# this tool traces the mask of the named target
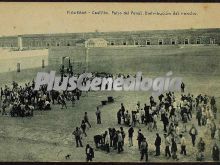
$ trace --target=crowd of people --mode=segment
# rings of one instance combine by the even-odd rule
[[[174,92],[168,92],[158,96],[158,102],[152,95],[149,99],[149,104],[146,103],[142,105],[139,100],[133,109],[127,109],[123,102],[116,114],[117,122],[116,128],[108,128],[100,134],[94,136],[94,143],[96,148],[104,151],[108,153],[115,151],[122,154],[125,149],[126,141],[127,139],[129,147],[135,146],[134,139],[135,130],[137,129],[137,149],[140,153],[140,160],[144,159],[148,162],[149,154],[148,148],[150,144],[155,146],[155,156],[161,156],[161,145],[164,141],[164,154],[167,158],[171,158],[175,160],[179,160],[178,152],[184,156],[187,155],[187,141],[191,141],[195,151],[196,151],[196,160],[201,161],[205,159],[205,150],[207,150],[205,139],[209,137],[213,142],[212,151],[212,159],[215,161],[219,161],[219,148],[215,140],[216,135],[220,140],[220,123],[216,123],[217,115],[217,108],[215,98],[200,94],[196,97],[191,94],[185,94],[185,84],[181,83],[182,93],[180,98],[177,98]],[[78,101],[82,95],[81,91],[77,89],[73,91],[47,91],[47,85],[42,85],[39,91],[34,91],[35,82],[34,80],[22,86],[15,82],[12,83],[11,87],[6,85],[0,89],[0,99],[1,115],[7,115],[21,117],[30,116],[34,116],[34,110],[51,110],[53,104],[60,104],[62,109],[67,108],[66,101],[70,101],[73,108],[77,99]],[[72,134],[75,136],[76,147],[83,147],[82,136],[88,136],[87,130],[93,126],[90,123],[89,117],[87,112],[85,112],[80,126],[76,127]],[[94,150],[91,144],[87,144],[85,151],[87,161],[92,161],[94,157]],[[102,124],[102,117],[100,108],[98,105],[95,114],[98,124]],[[143,134],[155,133],[156,137],[154,142]],[[205,131],[207,137],[202,137],[200,132]],[[147,128],[147,132],[143,132],[142,126]],[[163,126],[163,131],[160,130],[161,123]],[[123,128],[128,128],[127,133]],[[108,77],[113,75],[104,75]],[[196,123],[192,122],[196,119]],[[190,124],[190,129],[187,128]],[[118,76],[123,76],[119,74]]]
[[[217,109],[216,102],[214,97],[209,97],[206,95],[199,95],[195,97],[191,94],[186,95],[182,94],[180,99],[178,100],[173,92],[169,92],[158,96],[159,102],[156,102],[152,95],[149,99],[150,105],[144,104],[143,109],[140,105],[140,102],[137,103],[135,110],[134,110],[129,113],[128,109],[127,111],[122,103],[120,108],[117,113],[117,120],[120,125],[124,124],[125,125],[135,127],[139,127],[141,123],[147,126],[148,132],[157,131],[158,127],[158,122],[161,122],[163,126],[165,147],[165,156],[178,160],[177,152],[178,144],[180,144],[180,154],[187,155],[186,138],[188,132],[191,138],[192,144],[195,148],[196,142],[196,138],[199,134],[198,131],[203,131],[214,141],[217,132],[220,140],[220,124],[217,131],[217,127],[215,121],[217,117]],[[205,143],[202,136],[197,143],[197,160],[204,160]],[[216,143],[214,143],[212,155],[213,155],[213,160],[219,160],[219,148]],[[157,140],[155,140],[156,152],[156,156],[160,155],[160,149],[161,142],[159,134],[157,132]],[[138,144],[139,150],[143,140],[146,141],[144,137],[138,133]],[[193,117],[192,114],[195,113],[196,118],[198,122],[198,130],[195,125],[191,121]],[[187,129],[187,125],[192,125],[188,131]]]
[[[190,140],[196,155],[196,160],[201,161],[205,159],[205,150],[207,150],[205,139],[209,138],[213,142],[212,151],[212,159],[215,161],[219,161],[219,148],[216,142],[215,136],[220,140],[220,122],[217,128],[215,119],[217,118],[217,108],[215,98],[200,94],[195,97],[191,94],[184,94],[182,90],[181,96],[178,100],[174,92],[168,92],[158,96],[158,102],[154,101],[156,100],[152,95],[149,99],[149,105],[145,104],[142,106],[138,101],[133,111],[128,110],[124,104],[122,103],[116,115],[117,119],[117,124],[120,126],[119,129],[113,128],[109,128],[102,133],[94,136],[95,147],[108,153],[115,150],[119,153],[123,153],[126,137],[130,148],[134,145],[133,138],[136,127],[138,129],[137,138],[138,149],[140,152],[140,160],[144,159],[148,162],[148,142],[152,143],[141,129],[141,125],[147,128],[147,133],[155,132],[156,136],[154,144],[155,146],[155,156],[161,156],[161,148],[162,140],[164,143],[164,153],[165,157],[175,160],[179,160],[178,151],[182,156],[186,156],[188,153],[188,149],[187,142]],[[85,129],[86,125],[91,126],[88,120],[87,111],[81,126],[82,132],[79,137],[74,136],[81,144],[81,135],[84,133],[86,137]],[[101,124],[101,112],[98,106],[96,113],[97,120],[97,124]],[[160,131],[159,125],[163,125],[163,132]],[[128,131],[126,134],[123,127],[128,127]],[[201,135],[204,130],[207,136]],[[160,134],[164,137],[162,139]],[[76,130],[80,128],[77,127]]]
[[[81,91],[77,89],[73,91],[58,91],[50,90],[52,91],[47,91],[47,85],[43,85],[38,91],[34,90],[35,83],[34,79],[32,82],[25,83],[24,87],[13,81],[12,86],[6,85],[0,89],[0,111],[2,115],[9,115],[13,117],[20,117],[33,116],[34,114],[34,110],[51,110],[51,105],[53,104],[57,104],[61,105],[61,109],[65,108],[67,109],[66,101],[67,102],[68,101],[72,103],[72,107],[74,106],[76,101],[80,99],[82,93]]]

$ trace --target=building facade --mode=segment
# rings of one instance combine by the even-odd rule
[[[90,38],[92,39],[87,39],[89,40],[85,41],[85,47],[107,47],[108,43],[107,41],[102,38]]]
[[[83,45],[86,46],[86,41],[91,41],[91,45],[95,37],[101,39],[96,43],[100,43],[100,47],[111,46],[136,46],[163,45],[197,45],[206,44],[204,45],[213,44],[220,44],[220,29],[187,29],[185,30],[164,30],[142,31],[120,32],[100,32],[78,33],[54,34],[33,34],[14,36],[8,36],[0,37],[0,47],[23,49],[37,49],[55,47],[63,47]]]

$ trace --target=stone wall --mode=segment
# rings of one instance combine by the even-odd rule
[[[3,72],[16,71],[18,63],[19,63],[20,67],[20,70],[33,68],[42,67],[42,60],[44,60],[44,65],[47,66],[48,64],[48,50],[37,50],[19,51],[13,51],[6,49],[2,50],[1,48],[0,51],[0,72],[3,73]]]
[[[86,55],[88,62],[88,71],[108,72],[115,73],[131,73],[140,71],[145,72],[167,72],[171,70],[178,73],[187,73],[210,74],[220,74],[220,46],[194,46],[190,45],[186,46],[169,45],[165,46],[152,46],[146,47],[118,47],[96,48],[89,48],[86,52],[85,48],[72,47],[66,48],[53,48],[49,50],[49,60],[48,62],[51,69],[58,71],[61,65],[62,57],[70,57],[70,61],[73,66],[75,72],[83,72],[86,68],[87,65],[86,60]]]

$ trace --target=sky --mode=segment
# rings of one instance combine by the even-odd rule
[[[196,3],[197,4],[187,3],[183,4],[179,3],[105,3],[33,3],[8,3],[0,2],[0,36],[4,36],[26,34],[70,33],[85,32],[93,32],[97,30],[101,32],[112,31],[123,31],[158,30],[200,28],[220,28],[220,4]],[[175,11],[180,13],[185,12],[192,12],[197,14],[195,15],[164,15],[160,16],[156,15],[131,15],[131,11],[145,13],[145,11],[149,12],[172,13]],[[88,14],[67,14],[67,11],[86,11]],[[130,15],[113,15],[112,11],[117,12],[115,11],[121,12],[128,11]],[[105,11],[109,13],[108,15],[90,14],[95,11]]]

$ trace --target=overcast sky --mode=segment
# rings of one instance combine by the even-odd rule
[[[220,28],[220,4],[189,4],[177,4],[171,3],[171,4],[141,3],[65,3],[0,3],[0,36],[27,34],[56,33],[94,32],[95,30],[102,31],[122,31],[164,29],[177,29],[200,28]],[[150,16],[144,15],[140,16],[134,15],[111,15],[112,11],[145,11],[171,12],[175,11],[184,12],[191,12],[197,13],[197,15],[189,16]],[[110,15],[94,15],[90,14],[82,15],[67,14],[67,11],[108,11]]]

